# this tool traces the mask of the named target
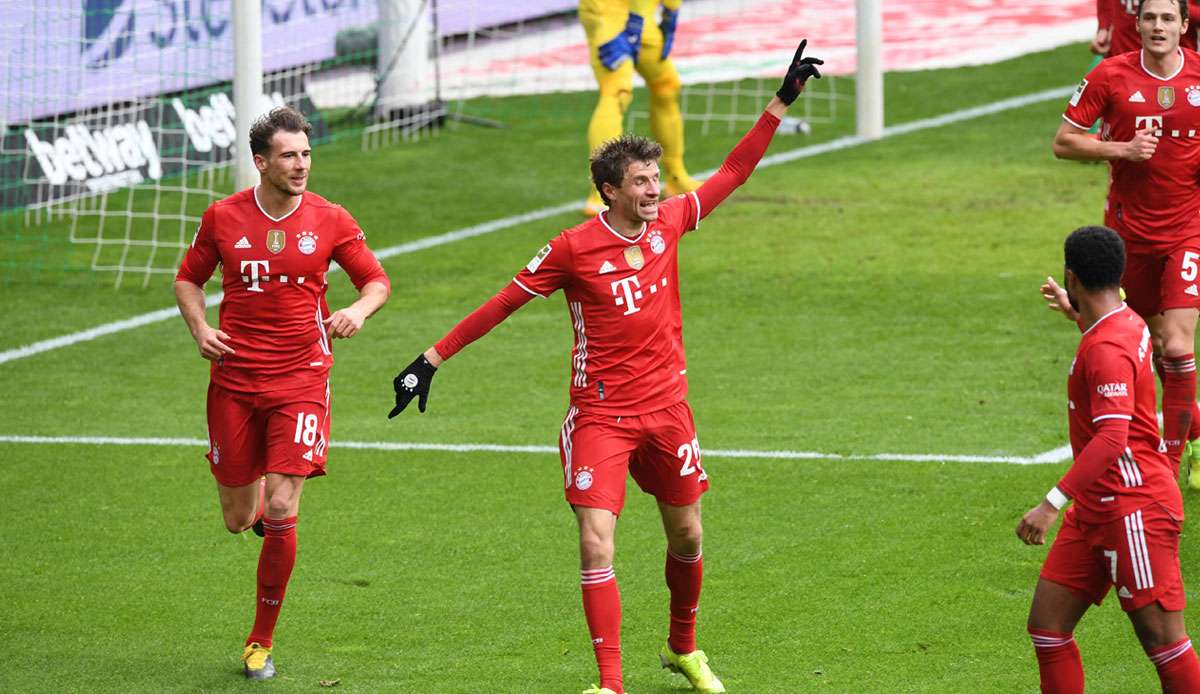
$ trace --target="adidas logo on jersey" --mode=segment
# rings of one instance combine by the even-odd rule
[[[1189,286],[1185,289],[1185,293],[1192,296],[1200,296],[1200,292],[1198,292],[1197,285],[1194,284]]]
[[[1131,95],[1128,100],[1131,103],[1145,103],[1145,99],[1139,89]]]
[[[235,249],[247,249],[251,248],[251,245],[247,238],[248,237],[243,236],[234,246]]]
[[[1121,586],[1118,592],[1119,598],[1130,599],[1133,597],[1130,591],[1125,586]]]
[[[616,271],[616,268],[612,263],[606,260],[601,266],[598,274],[604,274]]]
[[[313,452],[311,449],[305,453],[302,457],[305,460],[311,462],[313,459]]]

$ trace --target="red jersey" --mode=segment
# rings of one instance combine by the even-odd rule
[[[1074,491],[1075,512],[1081,521],[1091,523],[1109,522],[1157,501],[1179,518],[1183,517],[1182,498],[1175,479],[1174,467],[1167,457],[1159,435],[1150,332],[1145,323],[1133,310],[1123,304],[1102,317],[1084,332],[1069,372],[1068,389],[1069,430],[1073,454],[1077,458],[1096,434],[1098,423],[1108,418],[1121,418],[1130,422],[1125,451],[1086,489]]]
[[[575,338],[572,359],[571,401],[580,411],[629,416],[658,411],[682,401],[687,395],[686,367],[678,277],[678,244],[684,233],[696,228],[701,217],[699,197],[693,192],[661,202],[657,220],[646,224],[635,238],[625,237],[608,225],[605,213],[561,233],[542,249],[513,281],[532,294],[544,297],[561,288],[566,296]]]
[[[1101,28],[1108,27],[1112,29],[1110,49],[1106,56],[1116,56],[1127,52],[1142,50],[1142,41],[1136,25],[1138,0],[1097,0],[1098,23]],[[1195,50],[1197,45],[1196,40],[1197,29],[1194,25],[1200,13],[1200,4],[1189,2],[1189,30],[1181,36],[1180,45],[1185,48]]]
[[[258,392],[311,386],[327,379],[333,359],[323,321],[329,314],[325,298],[330,260],[336,260],[359,290],[370,281],[389,283],[386,274],[365,242],[365,236],[352,216],[343,208],[307,191],[294,211],[280,218],[273,218],[259,206],[253,187],[212,204],[204,213],[199,230],[184,257],[176,279],[203,286],[219,263],[222,267],[224,297],[220,305],[219,328],[229,336],[228,344],[235,352],[212,364],[212,381],[228,389],[246,392]]]
[[[1144,67],[1141,50],[1104,60],[1081,82],[1062,117],[1073,125],[1085,129],[1098,118],[1103,118],[1102,139],[1109,141],[1131,141],[1137,131],[1149,128],[1160,138],[1155,154],[1148,161],[1136,162],[1121,159],[1111,161],[1111,182],[1106,208],[1105,223],[1119,232],[1126,242],[1146,246],[1173,247],[1182,239],[1200,235],[1200,113],[1200,54],[1180,48],[1181,64],[1176,73],[1166,78],[1157,77]]]

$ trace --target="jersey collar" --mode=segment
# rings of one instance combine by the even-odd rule
[[[1103,315],[1094,322],[1088,329],[1083,332],[1081,337],[1085,336],[1106,319],[1125,310],[1127,306],[1125,302],[1122,302],[1119,307]]]
[[[624,242],[629,243],[636,243],[642,238],[646,231],[647,227],[647,223],[643,222],[641,232],[635,237],[629,237],[622,234],[610,226],[606,218],[607,210],[601,212],[598,216],[601,222],[607,230]]]
[[[279,222],[289,217],[299,209],[303,202],[304,196],[297,196],[300,198],[295,207],[290,211],[279,217],[275,217],[266,212],[259,200],[258,194],[259,184],[256,184],[253,189],[253,198],[256,205],[262,214],[273,222]]]
[[[1145,54],[1144,49],[1138,53],[1141,67],[1146,74],[1160,81],[1168,81],[1175,78],[1183,69],[1186,58],[1181,48],[1177,46],[1177,52],[1180,57],[1180,62],[1177,70],[1168,76],[1162,77],[1154,73],[1147,68],[1144,60]]]

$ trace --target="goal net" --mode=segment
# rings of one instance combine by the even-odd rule
[[[231,162],[245,135],[235,133],[232,82],[234,63],[232,0],[29,0],[0,7],[0,282],[45,281],[144,286],[173,274],[206,206],[234,190]],[[576,14],[578,0],[528,0],[518,3],[458,0],[262,0],[263,98],[249,107],[260,113],[282,103],[299,107],[315,124],[317,141],[349,135],[369,149],[456,128],[494,125],[486,101],[516,95],[547,95],[547,108],[554,108],[551,94],[595,91],[586,42]],[[745,129],[771,95],[799,36],[833,36],[835,24],[853,23],[854,9],[794,0],[685,0],[672,55],[684,84],[680,99],[688,135]],[[833,124],[853,112],[852,83],[835,77],[853,69],[853,41],[821,47],[829,76],[811,83],[783,132],[806,133]],[[648,131],[646,96],[639,92],[626,116],[627,130]],[[580,122],[581,168],[585,154],[585,123]]]

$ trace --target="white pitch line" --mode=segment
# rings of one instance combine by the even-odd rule
[[[999,463],[1021,465],[1050,464],[1062,461],[1070,456],[1070,447],[1066,446],[1031,457],[891,453],[871,454],[842,454],[800,451],[781,451],[705,449],[704,456],[710,458],[817,460],[859,460],[913,462]],[[420,451],[554,454],[558,452],[558,447],[539,445],[462,444],[335,441],[330,444],[332,448],[390,451]],[[208,441],[202,439],[186,438],[0,435],[0,443],[55,445],[167,446],[207,447]]]
[[[457,230],[377,250],[375,255],[381,260],[491,233],[518,225],[573,211],[579,207],[577,200],[513,216],[498,219]],[[173,318],[179,314],[173,306],[61,336],[6,350],[0,353],[1,364]],[[891,137],[990,115],[1070,95],[1076,87],[1070,86],[1046,90],[886,128],[882,137]],[[761,169],[805,158],[867,144],[872,142],[854,135],[811,146],[803,147],[764,157],[756,168]],[[223,293],[206,296],[206,305],[210,307],[220,303]],[[715,169],[697,174],[704,178],[713,173]],[[337,271],[336,266],[331,266],[331,271]]]

